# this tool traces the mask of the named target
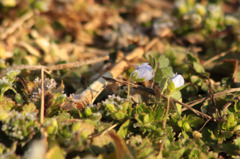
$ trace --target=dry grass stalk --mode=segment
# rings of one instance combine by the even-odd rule
[[[1,71],[0,73],[0,77],[4,76],[8,70],[14,69],[21,70],[25,69],[33,71],[34,70],[42,70],[40,69],[44,68],[46,72],[46,70],[52,71],[55,70],[67,69],[80,67],[84,65],[86,65],[98,63],[109,59],[109,57],[108,55],[103,57],[92,59],[91,59],[83,61],[71,62],[73,63],[60,64],[48,66],[36,65],[19,65],[8,67],[8,68]]]
[[[45,106],[44,101],[44,68],[42,68],[41,71],[41,81],[42,79],[41,84],[41,92],[42,90],[41,94],[42,92],[41,97],[41,102],[40,117],[40,124],[43,125],[44,121],[44,104]]]

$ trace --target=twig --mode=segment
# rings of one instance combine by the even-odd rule
[[[230,89],[220,92],[214,94],[214,98],[217,98],[222,96],[225,95],[229,94],[233,92],[239,92],[240,90],[240,88],[233,88],[231,89]],[[207,97],[204,97],[190,102],[186,103],[189,107],[192,107],[198,104],[204,102],[202,101],[207,101],[211,99],[208,95]],[[181,110],[184,111],[188,109],[184,108]]]
[[[215,100],[213,90],[211,81],[209,77],[203,74],[196,72],[198,75],[202,77],[207,79],[208,81],[209,95],[212,103],[212,107],[207,107],[211,109],[208,110],[214,111],[216,113],[217,117],[221,117],[220,116],[218,109],[217,109]],[[208,112],[211,113],[213,112]]]
[[[120,124],[117,123],[103,130],[102,132],[95,134],[90,135],[90,138],[101,137],[113,129]]]
[[[209,59],[203,63],[204,66],[220,58],[225,56],[231,52],[236,50],[236,47],[232,48],[231,50],[223,52]]]
[[[56,70],[67,69],[80,67],[84,65],[87,65],[101,62],[109,59],[109,56],[105,56],[103,57],[102,57],[94,59],[90,59],[85,61],[81,61],[70,63],[54,65],[50,66],[34,65],[19,65],[8,67],[8,68],[3,70],[0,75],[0,77],[1,77],[6,74],[7,70],[14,69],[22,70],[25,69],[33,71],[36,70],[41,70],[43,68],[46,70]]]
[[[170,99],[176,103],[177,103],[185,107],[190,110],[194,113],[199,116],[201,116],[208,119],[213,119],[212,117],[208,115],[197,110],[190,107],[186,104],[179,101],[173,98],[170,98]],[[153,89],[149,88],[139,85],[131,83],[130,82],[130,87],[137,89],[141,91],[143,91],[150,94],[155,96],[155,93]],[[111,82],[115,82],[119,83],[123,85],[127,85],[128,83],[126,81],[122,81],[111,78],[106,77],[102,77],[106,80]],[[168,97],[162,94],[161,93],[161,97],[164,97],[162,98],[167,99]]]
[[[104,135],[111,130],[115,128],[118,124],[118,123],[115,124],[106,129],[99,135],[100,137]]]
[[[41,81],[42,79],[41,84],[41,102],[40,117],[40,124],[43,125],[44,121],[44,68],[42,68],[41,71]]]
[[[13,33],[20,27],[24,24],[23,23],[33,17],[34,13],[34,12],[31,11],[27,13],[14,22],[14,23],[3,32],[0,37],[0,40],[3,40],[7,38],[7,36],[8,36]]]
[[[94,102],[95,100],[98,96],[109,83],[109,82],[104,79],[105,78],[100,77],[93,83],[84,91],[79,95],[80,94],[76,94],[74,97],[74,103],[77,109],[82,109],[87,105]],[[150,45],[151,47],[159,40],[153,39],[145,48],[141,47],[139,47],[134,50],[126,56],[127,57],[121,60],[111,68],[111,70],[107,72],[102,76],[107,77],[115,78],[119,76],[124,70],[128,65],[128,62],[126,61],[129,61],[138,57],[142,57],[142,56],[145,52],[146,51],[150,49]]]
[[[39,51],[35,48],[26,42],[24,41],[22,41],[18,43],[19,46],[24,48],[31,54],[37,57],[40,57],[41,55]]]
[[[160,141],[160,143],[159,152],[157,157],[158,159],[162,159],[163,155],[162,157],[162,152],[164,144],[164,139]]]
[[[206,122],[205,120],[205,122],[201,128],[199,129],[199,133],[201,131],[210,120],[209,118]]]
[[[155,38],[151,41],[150,42],[144,49],[145,53],[146,52],[152,48],[158,41],[160,39],[157,38]]]
[[[240,96],[236,97],[230,101],[226,103],[223,107],[223,118],[222,116],[223,120],[226,116],[226,111],[228,107],[232,104],[233,104],[239,100],[240,98]]]

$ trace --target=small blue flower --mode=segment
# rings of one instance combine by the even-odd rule
[[[173,75],[175,76],[171,79],[175,86],[175,88],[178,88],[184,85],[184,81],[185,83],[183,76],[176,73],[176,74]]]
[[[139,66],[132,72],[130,78],[131,76],[131,80],[139,82],[151,80],[153,77],[153,69],[148,63],[144,63]]]

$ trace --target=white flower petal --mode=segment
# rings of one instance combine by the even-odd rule
[[[172,77],[173,84],[174,82],[175,88],[177,88],[183,86],[185,81],[184,80],[183,76],[178,74],[175,74],[173,78]]]
[[[137,78],[139,79],[144,78],[144,81],[151,80],[153,77],[153,70],[151,66],[147,63],[142,63],[144,64],[139,65],[133,72],[132,74],[137,72],[138,74]]]

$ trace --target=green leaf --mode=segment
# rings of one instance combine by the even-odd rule
[[[188,122],[184,122],[183,125],[183,129],[187,132],[193,131],[192,130],[192,129],[189,123]]]
[[[0,101],[2,101],[4,93],[9,89],[12,88],[7,85],[1,85],[0,99]]]
[[[188,115],[187,118],[187,120],[191,127],[196,127],[200,126],[205,122],[199,117],[195,116],[191,114],[192,115]]]
[[[205,70],[202,65],[196,62],[193,62],[193,67],[196,72],[201,73],[205,73]]]
[[[167,88],[168,84],[168,78],[163,78],[160,83],[159,85],[163,93]]]
[[[171,93],[170,96],[171,97],[177,100],[180,100],[181,98],[181,92],[179,91],[175,91]]]
[[[161,55],[158,59],[158,63],[160,68],[165,68],[169,66],[169,62],[168,58],[167,58],[163,55]]]
[[[130,120],[129,119],[123,123],[119,129],[117,133],[121,138],[125,138],[128,132],[128,129],[130,124]]]
[[[11,71],[7,72],[6,77],[9,81],[9,83],[13,83],[15,81],[16,77],[20,72],[19,70],[9,70]]]
[[[18,93],[15,95],[15,98],[16,102],[21,104],[22,105],[23,105],[23,101],[24,102],[21,95]]]
[[[107,110],[111,112],[115,112],[116,110],[115,106],[113,106],[115,105],[110,103],[105,106]]]
[[[187,54],[188,60],[191,62],[198,62],[198,59],[191,54],[189,54],[191,53]]]
[[[169,81],[171,82],[169,83],[167,88],[170,95],[171,94],[175,91],[175,83],[174,85],[173,81]]]
[[[156,67],[156,59],[151,55],[149,55],[148,60],[149,58],[149,63],[155,71]]]
[[[167,68],[162,68],[163,76],[166,78],[172,78],[174,75],[174,71],[173,73],[172,67],[165,67]]]
[[[91,116],[93,112],[92,111],[90,107],[85,107],[84,112],[86,116],[87,117]]]
[[[161,81],[163,78],[163,73],[161,69],[159,68],[157,68],[154,79],[155,82],[157,83],[161,82]]]
[[[162,107],[158,106],[154,112],[155,112],[154,116],[155,120],[159,120],[163,119],[164,113],[164,109]]]
[[[36,109],[36,107],[34,103],[28,103],[30,104],[25,104],[23,107],[23,112],[27,113],[34,112]]]
[[[126,117],[126,113],[122,112],[123,111],[119,111],[115,113],[114,112],[113,116],[115,119],[120,120],[124,119]]]
[[[168,79],[173,77],[174,73],[173,72],[172,67],[167,67],[163,68],[157,68],[155,75],[154,80],[156,83],[161,83],[164,78]],[[165,84],[165,81],[164,82]]]

